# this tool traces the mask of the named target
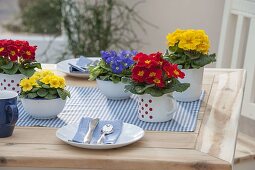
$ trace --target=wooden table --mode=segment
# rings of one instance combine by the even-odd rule
[[[203,88],[207,91],[198,116],[197,126],[195,132],[164,132],[146,131],[145,137],[141,140],[131,145],[122,148],[109,150],[90,150],[73,147],[66,144],[55,137],[56,128],[32,127],[16,127],[12,137],[0,139],[0,167],[25,167],[68,168],[99,169],[135,169],[140,170],[144,169],[149,170],[155,169],[164,170],[168,169],[179,170],[231,170],[233,163],[238,125],[245,80],[245,71],[241,70],[209,69],[205,69],[203,84]],[[79,79],[70,77],[66,77],[68,85],[85,86],[94,86],[95,82],[89,82],[83,79]],[[55,65],[45,65],[46,68],[55,69]]]

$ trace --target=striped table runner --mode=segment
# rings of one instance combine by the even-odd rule
[[[35,126],[56,127],[58,128],[64,125],[72,123],[78,123],[83,116],[90,117],[98,117],[104,120],[113,120],[120,119],[127,123],[130,123],[139,126],[145,130],[156,131],[180,131],[185,132],[190,131],[194,131],[196,126],[198,112],[204,96],[204,91],[201,93],[200,100],[192,102],[177,102],[177,106],[178,108],[172,120],[167,122],[161,123],[147,123],[142,121],[137,118],[137,99],[134,94],[130,99],[124,100],[108,100],[100,93],[99,89],[95,88],[87,87],[69,87],[66,89],[70,90],[72,97],[68,99],[65,107],[63,111],[59,114],[57,118],[52,119],[48,120],[40,120],[34,119],[27,114],[24,110],[20,101],[18,104],[19,112],[19,119],[16,125],[19,126]]]

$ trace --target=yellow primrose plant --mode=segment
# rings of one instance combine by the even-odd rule
[[[171,33],[170,33],[166,36],[168,47],[168,49],[164,57],[172,63],[174,63],[182,66],[183,69],[188,69],[197,68],[197,69],[206,65],[212,62],[216,62],[216,55],[214,54],[209,54],[209,52],[210,44],[208,35],[206,34],[204,30],[195,30],[191,29],[185,30],[177,29],[177,30]]]
[[[38,71],[33,74],[30,78],[25,78],[20,81],[21,92],[20,97],[22,98],[26,98],[33,99],[38,98],[53,99],[60,98],[64,100],[68,97],[70,97],[70,92],[66,90],[65,89],[66,85],[65,80],[64,78],[56,75],[53,72],[46,70],[42,71]]]

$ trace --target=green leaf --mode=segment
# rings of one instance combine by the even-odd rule
[[[57,94],[57,89],[49,89],[49,94]]]
[[[104,71],[100,66],[97,66],[93,67],[89,67],[90,73],[89,80],[94,80],[104,73]]]
[[[122,77],[121,80],[122,83],[126,84],[130,83],[131,79],[127,77]]]
[[[111,79],[110,80],[110,75],[105,75],[107,76],[99,76],[99,79],[105,81],[110,81]]]
[[[19,68],[18,63],[14,63],[11,69],[7,69],[3,68],[3,71],[7,74],[13,75],[13,74],[17,73],[18,69]]]
[[[171,84],[168,85],[170,86],[172,91],[182,92],[186,90],[190,85],[189,83],[180,83],[179,80],[175,79],[172,79]]]
[[[41,64],[37,62],[31,62],[29,63],[25,63],[24,66],[26,69],[30,68],[34,68],[32,69],[36,68],[41,69]]]
[[[41,86],[46,89],[49,89],[51,87],[49,85],[43,84]]]
[[[200,67],[199,68],[211,63],[216,61],[216,54],[213,54],[209,55],[201,55],[201,57],[195,60],[194,59],[192,65],[196,65]]]
[[[27,97],[32,99],[37,97],[38,96],[37,93],[29,93],[28,92]]]
[[[109,78],[111,79],[113,83],[119,83],[121,80],[121,78],[116,76],[113,76]]]
[[[30,91],[32,92],[36,92],[41,88],[35,87]]]
[[[135,86],[134,90],[139,94],[142,93],[144,93],[144,89],[143,91],[144,87],[142,86]]]
[[[37,84],[40,86],[41,86],[45,83],[40,82],[42,81],[37,80]]]
[[[155,97],[158,97],[163,95],[164,94],[162,90],[161,89],[157,89],[154,87],[149,87],[151,88],[147,88],[145,91],[145,93],[149,94]]]
[[[30,68],[24,69],[26,68],[22,67],[22,65],[20,65],[19,70],[22,74],[28,77],[31,77],[34,73],[35,72],[34,68]]]
[[[45,97],[48,93],[49,92],[45,89],[42,88],[37,91],[38,96],[43,97]]]
[[[59,96],[62,100],[66,100],[67,95],[63,89],[57,89],[57,92]]]
[[[64,93],[66,93],[66,94],[70,99],[71,95],[70,92],[64,89]]]
[[[49,94],[49,93],[43,98],[49,99],[47,100],[56,99],[58,96],[55,94]]]
[[[13,62],[9,62],[5,65],[2,65],[1,68],[4,69],[8,69],[8,70],[12,68],[13,66]]]
[[[192,60],[200,58],[201,54],[201,53],[196,52],[192,51],[184,51],[185,56],[186,55]]]

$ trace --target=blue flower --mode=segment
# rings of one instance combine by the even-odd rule
[[[123,64],[118,62],[113,63],[111,66],[111,70],[112,68],[113,73],[118,74],[122,73],[122,72],[124,69]]]
[[[110,66],[112,70],[113,73],[118,74],[123,73],[121,72],[125,69],[129,69],[134,63],[133,58],[133,56],[137,54],[137,51],[133,50],[134,51],[125,50],[121,50],[121,51],[117,53],[116,51],[112,50],[108,51],[101,51],[101,56],[104,62]]]
[[[134,63],[133,59],[131,58],[126,58],[123,60],[123,64],[125,68],[127,68],[131,67]]]

